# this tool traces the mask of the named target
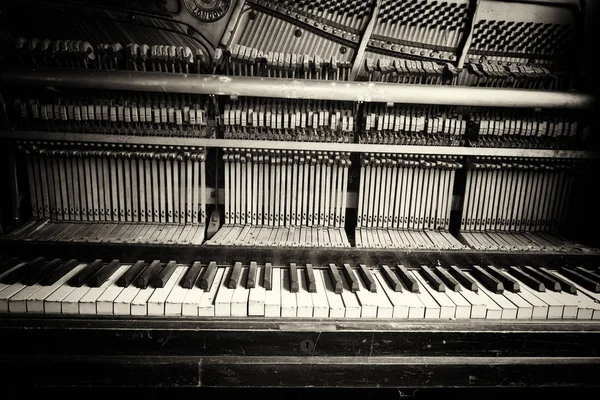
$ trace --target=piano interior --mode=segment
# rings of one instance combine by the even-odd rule
[[[297,0],[99,0],[57,1],[25,0],[0,4],[0,132],[2,167],[0,262],[0,363],[10,381],[38,385],[114,386],[365,387],[590,386],[600,380],[600,250],[597,187],[600,154],[592,50],[595,2],[572,0]],[[45,372],[36,382],[27,381],[35,367]]]

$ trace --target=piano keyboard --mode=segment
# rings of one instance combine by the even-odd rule
[[[473,265],[468,268],[423,265],[417,268],[407,268],[402,265],[383,265],[376,267],[331,264],[317,268],[310,265],[279,265],[236,262],[233,266],[220,266],[215,262],[184,265],[171,261],[164,263],[158,260],[148,263],[141,260],[133,264],[121,264],[118,260],[104,261],[99,259],[89,263],[39,257],[25,262],[15,258],[4,262],[0,267],[0,313],[7,313],[157,316],[355,318],[440,319],[600,319],[600,271],[580,267],[552,270],[527,266],[503,268]]]

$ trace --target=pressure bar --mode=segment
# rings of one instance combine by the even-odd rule
[[[322,151],[364,153],[397,154],[492,157],[547,158],[576,159],[600,159],[600,153],[586,150],[536,149],[516,148],[498,148],[476,147],[374,144],[320,142],[282,141],[200,138],[160,136],[141,136],[40,131],[0,130],[0,139],[10,139],[20,141],[51,141],[69,143],[84,142],[133,146],[138,145],[227,148],[309,151]]]
[[[179,74],[148,72],[73,69],[29,68],[30,69],[8,70],[0,72],[0,82],[7,84],[111,90],[146,91],[154,92],[200,94],[227,96],[241,96],[343,101],[468,106],[561,109],[591,109],[594,105],[595,97],[590,94],[567,92],[481,87],[444,86],[367,82],[357,82],[250,77]]]

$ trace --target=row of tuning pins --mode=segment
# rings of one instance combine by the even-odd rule
[[[56,40],[32,38],[28,39],[20,37],[15,44],[19,61],[24,65],[41,66],[51,66],[71,68],[82,68],[108,70],[124,70],[181,73],[207,73],[209,62],[208,56],[200,49],[193,50],[189,47],[168,45],[153,45],[130,43],[124,46],[119,43],[93,45],[87,41],[75,40]]]
[[[508,110],[486,110],[484,111],[472,111],[470,117],[473,124],[473,130],[477,134],[476,139],[471,141],[471,145],[483,147],[508,147],[531,148],[562,148],[575,146],[578,141],[585,141],[589,133],[589,126],[585,123],[580,130],[580,124],[574,115],[558,114],[534,114]]]
[[[433,145],[458,146],[463,144],[467,126],[467,119],[463,117],[463,113],[459,109],[421,106],[422,107],[392,107],[369,104],[365,110],[365,121],[364,130],[360,137],[361,143],[411,145]]]
[[[370,81],[394,83],[438,85],[444,84],[448,82],[455,83],[459,71],[450,63],[441,64],[437,62],[384,57],[374,58],[366,57],[364,65],[364,69],[367,75],[367,80]]]
[[[263,52],[251,47],[236,44],[225,50],[217,49],[213,58],[213,73],[223,73],[227,75],[248,76],[258,76],[276,78],[289,78],[331,80],[349,80],[349,76],[352,65],[350,62],[339,60],[334,56],[328,59],[317,55],[313,57],[307,55],[278,52]]]
[[[222,121],[224,128],[224,137],[232,139],[246,139],[302,141],[337,142],[349,143],[353,141],[355,126],[354,110],[350,103],[319,101],[314,102],[298,101],[266,101],[259,99],[245,98],[236,102],[225,104]]]
[[[208,128],[208,104],[205,98],[196,95],[151,93],[147,94],[127,93],[90,93],[86,99],[77,94],[46,99],[42,98],[14,99],[14,123],[20,129],[30,129],[50,131],[64,131],[89,133],[139,135],[143,136],[162,135],[182,137],[204,137],[212,135]]]

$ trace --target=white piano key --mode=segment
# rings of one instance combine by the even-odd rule
[[[548,311],[548,305],[541,300],[533,294],[533,290],[531,288],[524,286],[520,282],[520,287],[521,291],[515,295],[525,300],[532,308],[532,312],[531,319],[547,319]]]
[[[185,296],[182,303],[181,312],[182,316],[198,316],[199,305],[203,296],[205,291],[198,286],[197,282],[195,282],[193,287],[189,289],[185,292]],[[201,277],[207,267],[202,267],[199,273],[198,277]]]
[[[310,292],[308,292],[308,285],[307,280],[306,273],[305,269],[297,269],[298,276],[299,290],[296,294],[297,306],[297,317],[313,317],[313,299]]]
[[[5,287],[0,293],[0,313],[9,313],[9,301],[12,297],[16,295],[21,291],[27,288],[27,286],[18,282]]]
[[[551,273],[564,280],[574,285],[578,292],[576,295],[570,295],[572,296],[576,296],[580,303],[577,319],[589,319],[585,317],[590,311],[582,311],[590,309],[592,313],[591,319],[600,319],[600,293],[595,293],[583,287],[561,274],[556,271],[551,271]],[[581,317],[579,314],[581,312]]]
[[[416,279],[419,284],[419,293],[415,294],[424,306],[425,310],[424,318],[429,319],[439,319],[441,309],[439,304],[435,300],[429,293],[428,291],[415,276],[414,272],[408,270],[408,274],[412,275],[414,279]]]
[[[470,319],[485,319],[487,314],[487,303],[483,300],[479,294],[468,289],[461,285],[461,290],[458,294],[463,297],[471,304],[471,310]]]
[[[213,282],[209,290],[205,291],[198,305],[198,316],[216,316],[215,302],[218,291],[221,287],[222,281],[226,281],[225,268],[218,268]]]
[[[281,270],[281,317],[297,317],[297,304],[296,293],[292,293],[290,290],[290,277],[289,270],[285,268]]]
[[[166,300],[170,293],[181,278],[187,267],[183,266],[177,266],[170,278],[168,280],[162,288],[156,288],[148,300],[148,305],[147,307],[148,315],[165,315],[165,306]]]
[[[344,274],[340,272],[340,277],[342,282],[343,290],[341,294],[345,309],[345,318],[376,318],[376,305],[372,304],[365,311],[356,294],[351,292],[350,287],[346,278]]]
[[[273,267],[272,270],[272,279],[271,277],[272,289],[265,292],[265,317],[277,317],[281,316],[281,288],[282,282],[281,269]]]
[[[233,267],[224,268],[224,274],[221,283],[219,284],[218,291],[215,297],[214,305],[215,307],[215,316],[231,316],[231,302],[234,290],[228,287],[228,283]]]
[[[532,319],[533,313],[533,306],[524,299],[523,297],[519,296],[519,293],[515,293],[505,290],[503,294],[510,302],[514,304],[517,308],[516,319]]]
[[[33,295],[43,287],[42,285],[38,284],[34,284],[25,287],[13,296],[8,299],[8,309],[10,313],[27,313],[27,306],[26,299]]]
[[[465,299],[460,292],[456,292],[452,290],[447,288],[445,293],[448,297],[456,306],[455,317],[457,319],[470,319],[472,312],[472,304]],[[467,289],[461,288],[461,292]]]
[[[97,314],[97,301],[102,294],[130,267],[127,266],[121,266],[99,287],[90,288],[86,293],[79,301],[79,314]]]
[[[546,292],[539,292],[534,290],[530,288],[517,278],[513,276],[511,278],[518,282],[520,286],[522,291],[527,291],[540,300],[547,306],[546,319],[558,319],[562,318],[563,312],[563,305],[557,300]],[[534,319],[535,317],[535,306],[534,308]]]
[[[123,289],[119,295],[115,299],[113,305],[113,313],[116,315],[132,315],[131,305],[133,301],[140,291],[141,289],[137,288],[133,283],[127,287]]]
[[[310,293],[313,307],[313,317],[318,318],[325,318],[329,316],[329,304],[327,296],[320,271],[316,269],[313,270],[315,280],[316,292]]]
[[[97,314],[108,315],[115,315],[115,304],[116,300],[125,288],[118,286],[116,280],[97,298],[96,304]],[[121,266],[124,267],[129,268],[133,265],[130,264]],[[122,276],[126,271],[121,274]]]
[[[328,316],[331,318],[343,318],[345,315],[345,308],[341,294],[335,294],[332,282],[331,282],[328,271],[315,269],[315,280],[317,288],[317,292],[324,292],[327,300],[328,312]]]
[[[65,299],[74,291],[79,288],[74,287],[69,285],[68,282],[66,282],[44,300],[44,312],[47,314],[58,314],[62,313],[62,304]],[[76,267],[80,270],[85,268],[88,264],[81,264]]]
[[[135,296],[132,300],[130,305],[130,309],[131,315],[148,315],[148,301],[156,289],[149,285],[146,289],[139,289]]]
[[[392,318],[409,318],[409,313],[410,306],[408,303],[406,296],[402,296],[405,292],[396,292],[391,289],[388,284],[384,277],[379,272],[375,270],[370,273],[375,277],[378,290],[382,290],[388,298],[393,308]]]
[[[265,316],[265,305],[266,291],[263,285],[264,267],[257,267],[256,272],[256,277],[257,281],[255,287],[249,290],[248,307],[248,316]]]
[[[0,280],[2,279],[13,271],[26,265],[28,263],[26,262],[21,262],[23,263],[19,263],[8,270],[1,274],[0,275]],[[0,281],[0,292],[4,289],[10,286],[10,284],[3,283]]]
[[[499,294],[494,293],[481,285],[479,289],[481,291],[491,299],[495,303],[502,309],[501,319],[517,319],[517,307],[504,296],[504,294]],[[508,291],[504,290],[505,294]]]
[[[58,280],[53,284],[48,286],[44,286],[27,298],[26,302],[27,312],[30,313],[44,313],[44,302],[46,298],[47,298],[62,286],[73,276],[79,272],[80,270],[84,268],[86,264],[80,264],[74,268]]]
[[[165,315],[182,315],[183,305],[186,296],[190,290],[182,287],[181,285],[181,281],[185,275],[189,267],[182,266],[183,270],[180,276],[175,285],[169,294],[165,302]]]
[[[248,268],[242,268],[237,284],[237,286],[233,293],[231,305],[231,316],[248,316],[248,306],[250,289],[246,289],[246,285],[248,274]]]
[[[364,283],[362,278],[359,273],[355,270],[355,274],[357,275],[357,279],[359,286],[359,291],[356,293],[363,296],[363,298],[367,296],[371,298],[373,303],[377,307],[376,316],[378,318],[392,318],[393,314],[394,307],[381,287],[377,287],[377,292],[371,292],[368,287]],[[360,300],[361,296],[357,296]]]
[[[432,288],[423,276],[417,271],[413,271],[412,273],[419,283],[421,288],[421,292],[427,291],[440,307],[440,313],[439,318],[444,319],[451,318],[455,318],[456,312],[456,305],[450,300],[448,296],[444,293],[439,292]]]
[[[463,271],[466,276],[470,277],[474,281],[478,282],[479,290],[477,294],[478,296],[478,300],[482,301],[486,306],[486,312],[485,319],[502,319],[502,308],[487,295],[488,291],[484,288],[482,288],[483,285],[469,272]]]
[[[64,314],[79,314],[79,302],[91,288],[86,285],[79,287],[75,287],[73,291],[72,291],[62,300],[61,305],[61,312]]]
[[[576,297],[568,293],[564,292],[557,292],[546,289],[546,294],[554,298],[563,305],[563,310],[562,319],[576,319],[579,307],[579,303]]]

